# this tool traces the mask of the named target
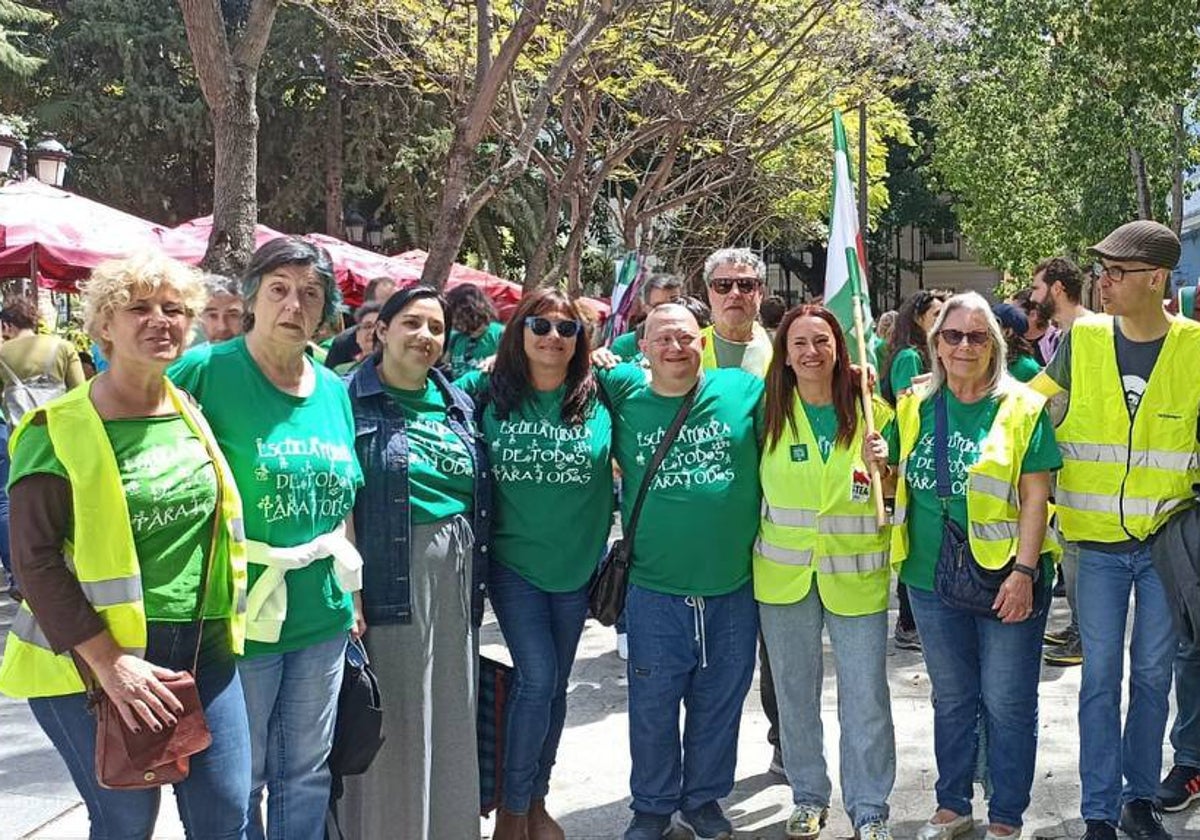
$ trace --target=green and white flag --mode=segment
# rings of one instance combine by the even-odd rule
[[[859,359],[857,334],[854,329],[854,306],[856,297],[861,299],[867,359],[870,364],[876,364],[873,336],[873,320],[866,290],[865,249],[858,223],[858,215],[845,132],[840,112],[835,110],[833,116],[834,142],[834,166],[830,228],[824,290],[824,305],[833,312],[846,334],[851,360],[857,363]]]

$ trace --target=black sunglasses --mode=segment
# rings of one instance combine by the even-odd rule
[[[556,331],[561,338],[573,338],[579,333],[581,326],[580,322],[573,320],[560,320],[554,321],[541,316],[529,316],[524,319],[524,323],[535,335],[540,337],[548,335],[553,327]]]
[[[740,278],[736,279],[728,278],[715,278],[709,281],[709,286],[719,294],[724,295],[729,294],[735,283],[740,292],[748,295],[753,293],[759,288],[760,282],[755,278]]]

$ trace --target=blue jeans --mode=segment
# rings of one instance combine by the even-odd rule
[[[629,652],[628,665],[632,808],[639,812],[668,815],[677,810],[690,810],[728,795],[733,788],[740,717],[754,671],[758,626],[757,611],[750,583],[727,595],[703,598],[664,594],[630,585],[626,606]],[[680,740],[680,702],[687,708],[682,744]]]
[[[1153,798],[1158,788],[1162,756],[1162,743],[1169,711],[1169,693],[1178,639],[1172,621],[1172,610],[1159,577],[1152,564],[1150,548],[1146,546],[1127,553],[1111,553],[1081,548],[1077,584],[1079,626],[1084,657],[1079,704],[1081,808],[1083,818],[1117,821],[1122,803],[1137,798]],[[1122,732],[1121,707],[1126,624],[1131,590],[1136,594],[1130,648],[1130,682],[1127,712]]]
[[[1177,709],[1176,718],[1169,737],[1174,750],[1174,763],[1200,769],[1200,644],[1188,644],[1181,641],[1174,662],[1175,692]]]
[[[556,593],[543,591],[498,561],[490,565],[488,592],[514,664],[514,683],[507,702],[504,780],[504,808],[514,813],[527,813],[531,799],[545,799],[565,720],[567,683],[588,609],[587,585],[572,592]]]
[[[989,802],[989,822],[1020,827],[1030,800],[1036,758],[1038,687],[1046,609],[1037,617],[1010,625],[945,605],[935,592],[909,587],[910,599],[932,687],[934,712],[934,746],[938,772],[936,788],[937,806],[960,815],[970,814],[981,723],[986,737],[987,768],[994,790]]]
[[[251,738],[251,786],[248,814],[248,836],[253,840],[324,840],[325,816],[329,804],[331,775],[326,762],[331,748],[347,637],[341,635],[296,651],[243,658],[237,664],[244,686]],[[261,816],[261,802],[264,786],[269,792],[265,836]]]
[[[198,671],[198,688],[213,741],[208,749],[191,757],[189,776],[174,788],[180,818],[190,840],[238,840],[245,836],[245,802],[250,790],[250,747],[243,691],[230,649],[227,622],[207,622]],[[95,771],[96,720],[88,711],[86,694],[82,693],[29,700],[34,716],[64,760],[88,811],[91,840],[141,840],[152,836],[159,809],[160,789],[112,791],[98,786]],[[149,627],[147,660],[175,669],[191,669],[197,624],[152,623]]]
[[[822,628],[828,628],[835,661],[840,735],[840,779],[845,807],[856,830],[869,821],[888,818],[888,801],[895,779],[895,745],[886,668],[887,612],[849,617],[826,611],[815,587],[798,603],[784,605],[758,604],[763,636],[773,665],[772,674],[778,703],[784,765],[793,794],[793,803],[828,808],[832,788],[826,767],[821,716],[821,698],[824,672]]]

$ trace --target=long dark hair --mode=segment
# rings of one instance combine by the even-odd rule
[[[930,363],[927,346],[927,336],[918,322],[928,311],[935,302],[943,299],[941,295],[927,290],[921,290],[909,297],[900,307],[896,316],[894,329],[888,345],[889,360],[902,349],[909,348],[915,349],[921,357],[927,370]]]
[[[851,446],[857,429],[856,401],[859,397],[859,388],[850,369],[850,360],[845,336],[836,318],[831,311],[820,305],[802,304],[788,311],[783,317],[775,333],[772,359],[766,373],[765,419],[768,448],[773,450],[783,437],[785,422],[795,434],[797,430],[794,410],[797,385],[796,375],[788,363],[788,333],[792,324],[801,317],[817,317],[829,324],[835,343],[835,362],[832,373],[833,402],[838,422],[836,442],[844,446]]]
[[[584,315],[574,300],[557,288],[539,288],[526,294],[512,315],[501,338],[489,384],[490,399],[498,418],[505,419],[529,397],[533,390],[529,376],[528,361],[524,351],[525,318],[556,309],[564,309],[581,324],[585,323]],[[575,337],[575,350],[569,362],[561,411],[561,420],[568,425],[580,425],[586,421],[589,406],[597,387],[591,369],[590,348],[585,330],[581,329]]]

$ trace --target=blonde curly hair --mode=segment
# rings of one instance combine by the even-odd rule
[[[128,305],[133,301],[148,297],[165,287],[177,292],[190,320],[204,307],[208,297],[201,272],[173,259],[158,251],[143,251],[125,258],[106,261],[95,267],[89,278],[81,284],[84,329],[106,355],[111,353],[111,343],[101,337],[100,332],[115,311]]]

